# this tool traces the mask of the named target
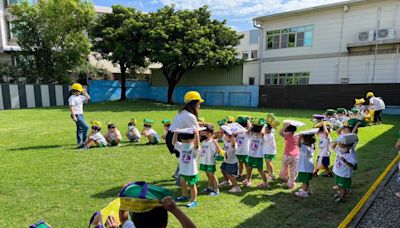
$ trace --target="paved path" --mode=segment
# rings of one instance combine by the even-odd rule
[[[383,227],[387,228],[392,227],[400,228],[400,198],[394,196],[395,192],[400,192],[400,181],[397,181],[398,176],[399,172],[397,170],[389,180],[382,190],[378,195],[373,203],[364,216],[361,220],[357,227],[361,228],[366,227],[374,227],[378,228]]]

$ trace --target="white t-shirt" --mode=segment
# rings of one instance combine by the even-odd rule
[[[314,167],[313,159],[314,149],[310,146],[308,146],[302,143],[300,147],[300,153],[298,163],[298,172],[313,173]]]
[[[128,129],[128,136],[131,137],[136,136],[137,138],[141,138],[141,135],[138,129],[134,126],[129,126]]]
[[[77,115],[79,114],[83,114],[83,104],[86,99],[86,97],[82,95],[77,96],[75,95],[71,95],[68,99],[69,106],[72,106],[72,110],[75,112],[73,113]]]
[[[383,100],[379,98],[375,97],[371,97],[373,98],[370,98],[370,104],[373,108],[375,111],[384,110],[385,108],[385,104]]]
[[[319,155],[318,155],[322,160],[322,157],[330,157],[330,153],[331,137],[330,138],[329,134],[327,138],[324,133],[319,133]]]
[[[90,136],[91,139],[97,141],[98,141],[103,144],[105,145],[107,144],[106,140],[102,134],[100,133],[102,132],[99,132],[95,133],[96,134]]]
[[[191,128],[200,128],[198,121],[196,118],[196,116],[186,110],[183,110],[177,114],[169,129],[169,131],[175,131],[176,129]]]
[[[108,132],[107,135],[111,140],[115,140],[117,139],[121,140],[122,138],[120,131],[117,129],[116,128],[115,132]]]
[[[259,158],[263,158],[264,156],[263,147],[264,149],[264,137],[250,136],[249,157]]]
[[[215,165],[216,163],[215,159],[216,149],[215,143],[212,141],[215,139],[209,139],[211,140],[206,140],[202,142],[202,144],[200,152],[200,164],[205,165]]]
[[[199,150],[195,150],[194,148],[194,144],[183,143],[181,142],[176,142],[175,147],[176,150],[180,152],[179,163],[179,173],[180,175],[191,176],[198,174],[197,165],[197,156],[199,152]]]
[[[238,161],[236,155],[237,144],[235,144],[235,148],[234,146],[233,148],[231,142],[226,141],[223,137],[222,139],[223,143],[224,143],[224,147],[225,153],[224,162],[230,164],[236,164]]]
[[[355,154],[350,152],[345,153],[341,153],[337,148],[335,150],[336,154],[335,165],[334,163],[333,171],[335,175],[346,178],[351,178],[353,168],[351,167],[343,161],[342,160],[341,158],[343,158],[347,160],[347,162],[351,163],[353,166],[357,163],[356,159]]]
[[[236,155],[243,155],[247,156],[249,152],[250,139],[248,133],[241,133],[243,134],[238,134],[236,138],[236,142],[237,146]]]
[[[276,153],[276,145],[275,138],[273,132],[272,132],[268,134],[265,134],[264,138],[264,142],[263,147],[264,154],[269,155],[275,155]]]
[[[123,224],[122,228],[135,228],[135,227],[134,223],[130,220],[127,221]]]
[[[147,134],[150,135],[151,135],[157,139],[159,142],[160,140],[160,138],[158,134],[154,129],[151,128],[147,130]]]

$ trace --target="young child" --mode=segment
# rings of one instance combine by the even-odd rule
[[[224,181],[220,183],[220,186],[228,186],[232,185],[233,186],[229,191],[229,192],[234,193],[238,193],[242,191],[237,182],[234,176],[235,175],[237,175],[238,171],[238,161],[235,153],[237,148],[236,140],[235,139],[233,135],[230,135],[225,132],[224,131],[224,135],[222,138],[224,144],[224,148],[225,154],[223,162],[221,166],[221,170],[223,174],[225,179]]]
[[[347,115],[347,110],[344,108],[338,108],[336,114],[337,112],[337,118],[336,118],[337,120],[340,124],[341,127],[345,121],[349,119]]]
[[[298,171],[297,182],[302,182],[302,187],[299,191],[294,194],[297,196],[303,198],[309,197],[309,195],[311,192],[311,186],[310,182],[312,179],[314,168],[313,157],[315,149],[315,139],[314,132],[310,131],[307,133],[300,133],[298,142],[297,144],[300,149],[300,154],[298,164]]]
[[[167,119],[163,119],[165,120],[162,120],[162,124],[164,125],[164,132],[162,136],[160,137],[165,140],[166,140],[166,136],[169,130],[169,126],[170,127],[172,123],[171,124],[171,120]]]
[[[350,151],[354,146],[358,139],[357,135],[351,133],[349,134],[343,134],[338,137],[336,141],[332,146],[336,153],[335,165],[334,166],[333,171],[336,176],[336,184],[338,187],[338,193],[334,195],[336,202],[343,202],[346,195],[348,191],[351,187],[351,181],[352,172],[354,167],[357,162],[356,159],[355,154]]]
[[[294,135],[298,127],[291,125],[287,121],[281,129],[279,133],[281,137],[283,137],[285,141],[285,145],[284,154],[282,162],[282,167],[279,175],[281,180],[287,183],[288,189],[293,189],[295,186],[295,181],[297,177],[297,166],[299,154],[299,148],[297,145],[297,139]],[[290,169],[290,175],[287,173]]]
[[[189,185],[191,195],[190,202],[185,207],[192,208],[197,207],[197,187],[196,185],[198,181],[197,158],[200,149],[200,144],[199,133],[197,129],[193,129],[193,134],[179,134],[181,142],[178,141],[178,134],[176,131],[173,136],[172,143],[176,150],[180,152],[179,163],[179,171],[182,196],[177,198],[176,201],[183,202],[188,200],[188,187]]]
[[[120,132],[117,128],[115,124],[113,123],[108,123],[108,131],[105,136],[104,136],[108,144],[108,146],[120,146],[121,140],[122,140],[122,136]]]
[[[141,138],[141,135],[138,129],[136,128],[136,124],[137,122],[135,118],[132,118],[128,124],[128,130],[126,134],[127,137],[131,143],[134,142],[139,142]]]
[[[249,136],[250,132],[249,131],[245,133],[241,133],[236,136],[236,143],[237,145],[236,156],[238,160],[239,170],[238,174],[238,178],[242,178],[243,173],[244,172],[242,171],[247,169],[247,162],[249,150],[250,140]],[[246,116],[238,116],[237,119],[237,123],[238,123],[249,130],[251,129],[251,125],[250,120],[251,119]]]
[[[267,169],[267,172],[272,180],[276,179],[274,171],[274,169],[272,161],[275,160],[276,152],[276,144],[274,134],[274,130],[272,126],[268,123],[264,129],[265,129],[264,137],[264,141],[263,148],[265,161]]]
[[[266,124],[265,120],[261,118],[260,119],[256,118],[253,123],[253,126],[251,130],[250,141],[249,153],[246,178],[243,182],[244,186],[251,187],[252,179],[252,172],[253,168],[257,168],[258,171],[262,178],[263,182],[257,186],[266,189],[268,186],[267,178],[263,170],[264,160],[263,162],[264,154],[263,150],[264,148],[264,136],[262,132],[265,124]]]
[[[148,139],[148,143],[145,144],[148,145],[155,145],[159,143],[160,142],[160,138],[158,134],[152,127],[152,126],[154,123],[154,121],[149,119],[144,119],[144,126],[142,131],[142,135]]]
[[[207,176],[208,180],[208,187],[202,191],[205,192],[210,192],[209,196],[218,196],[220,195],[218,184],[219,186],[218,180],[215,175],[216,167],[216,162],[215,158],[217,151],[220,151],[219,145],[217,144],[216,140],[212,138],[214,131],[214,126],[210,124],[205,124],[206,130],[204,130],[207,137],[207,139],[203,141],[201,145],[200,162],[200,170],[205,172]]]
[[[329,167],[330,165],[330,148],[331,144],[330,129],[330,123],[328,122],[323,121],[316,125],[314,127],[319,129],[318,133],[319,137],[319,153],[317,158],[317,162],[315,166],[315,169],[313,173],[313,176],[317,177],[320,169],[323,169],[328,173],[323,176],[329,177],[333,177],[333,175]]]
[[[101,133],[101,123],[97,121],[91,121],[90,123],[92,124],[91,131],[91,132],[88,137],[83,148],[81,148],[85,150],[94,147],[106,147],[107,145],[106,139],[104,137]]]

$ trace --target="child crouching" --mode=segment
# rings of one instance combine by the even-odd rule
[[[136,126],[137,121],[136,120],[135,118],[132,118],[128,124],[128,130],[126,134],[126,135],[128,139],[131,143],[134,142],[139,142],[141,138],[141,135],[139,131]]]
[[[122,140],[122,136],[120,132],[114,123],[108,123],[108,131],[105,136],[105,138],[108,144],[108,146],[120,146],[121,140]]]
[[[91,121],[92,126],[91,128],[91,132],[88,137],[82,149],[87,150],[85,149],[89,149],[93,147],[106,147],[107,145],[106,139],[104,137],[101,133],[101,123],[97,121]]]

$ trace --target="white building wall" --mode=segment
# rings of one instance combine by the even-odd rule
[[[257,61],[248,61],[250,62],[246,62],[243,66],[243,85],[249,85],[249,79],[250,77],[254,77],[255,79],[255,85],[259,85],[259,66],[259,62]]]
[[[258,39],[257,38],[257,42],[251,42],[250,38],[251,34],[251,31],[242,31],[244,32],[239,32],[237,33],[245,36],[240,40],[240,43],[236,48],[238,52],[238,57],[241,58],[242,58],[242,54],[245,50],[246,51],[249,53],[249,60],[251,57],[251,52],[252,50],[256,50],[258,51],[259,47]],[[258,58],[259,52],[257,55]]]
[[[261,74],[262,79],[260,84],[264,84],[264,74],[271,73],[285,73],[310,72],[309,84],[326,84],[339,83],[341,78],[348,78],[349,83],[372,83],[374,60],[374,55],[352,56],[348,56],[347,44],[356,42],[358,32],[373,30],[377,28],[377,21],[378,9],[381,8],[380,19],[380,28],[400,28],[400,1],[396,0],[388,0],[386,1],[374,1],[357,5],[351,5],[346,13],[343,7],[332,9],[320,10],[299,15],[280,17],[262,22],[263,32],[263,60]],[[306,25],[314,25],[313,40],[313,45],[310,47],[301,47],[269,50],[265,50],[267,41],[266,32],[272,30],[303,26]],[[375,72],[374,83],[390,83],[399,82],[400,74],[399,66],[400,58],[399,54],[378,54],[375,63]],[[342,17],[343,19],[343,36],[341,40],[342,26]]]

